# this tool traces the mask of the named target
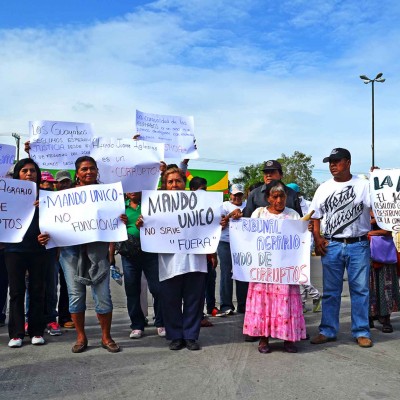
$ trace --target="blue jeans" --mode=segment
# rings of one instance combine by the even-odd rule
[[[131,329],[136,330],[144,330],[145,324],[145,318],[140,303],[142,271],[147,279],[149,289],[154,299],[155,327],[164,327],[160,297],[160,288],[158,262],[158,254],[142,252],[132,258],[121,256],[124,278],[125,291],[127,298],[127,306],[128,312],[131,322]]]
[[[217,250],[220,263],[220,307],[221,311],[226,311],[229,309],[235,310],[233,303],[233,291],[232,268],[232,262],[230,246],[229,242],[220,241]],[[247,295],[248,282],[236,281],[236,294],[238,306],[238,311],[244,313]]]
[[[69,304],[69,309],[70,313],[78,313],[86,311],[86,285],[75,281],[74,277],[77,273],[78,260],[80,253],[80,245],[72,246],[60,248],[60,264],[63,270],[68,290]],[[111,312],[113,308],[110,289],[110,274],[107,274],[105,278],[98,284],[91,286],[93,300],[94,300],[96,313],[101,314],[105,314]]]
[[[331,338],[336,337],[339,330],[339,315],[343,285],[344,270],[347,268],[348,282],[351,300],[351,330],[353,338],[364,337],[370,337],[370,333],[368,316],[369,310],[369,282],[370,260],[370,252],[369,241],[364,241],[348,244],[334,241],[330,241],[327,247],[327,252],[325,256],[321,257],[323,269],[322,319],[319,328],[321,334]]]

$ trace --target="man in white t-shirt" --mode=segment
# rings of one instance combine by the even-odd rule
[[[371,347],[368,313],[369,309],[369,285],[370,251],[367,234],[370,229],[370,198],[368,181],[352,175],[350,171],[351,161],[351,156],[348,150],[341,148],[335,148],[328,157],[324,158],[323,162],[329,162],[329,168],[333,178],[322,184],[315,193],[310,209],[315,211],[313,216],[314,222],[313,232],[315,243],[316,254],[321,256],[323,268],[323,285],[322,316],[318,335],[311,339],[311,344],[320,344],[336,340],[339,328],[339,317],[344,270],[347,269],[348,281],[351,299],[351,332],[360,347]],[[325,220],[323,237],[320,232],[320,218]]]
[[[235,309],[233,301],[232,261],[231,256],[229,234],[229,226],[222,230],[220,240],[217,251],[220,262],[220,312],[216,316],[232,315]],[[242,185],[238,184],[233,184],[230,189],[230,201],[223,202],[221,213],[222,216],[229,220],[232,212],[238,209],[241,211],[245,208],[247,201],[243,200],[244,194],[244,189]],[[235,280],[236,289],[237,305],[238,305],[237,310],[240,313],[244,313],[247,294],[248,282],[244,282]]]

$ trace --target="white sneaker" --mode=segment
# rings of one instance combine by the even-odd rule
[[[13,338],[9,341],[8,346],[11,348],[18,348],[22,346],[22,339],[18,338]]]
[[[130,338],[133,339],[138,339],[142,337],[143,336],[143,332],[140,330],[132,330],[132,332],[130,334]]]
[[[163,337],[167,336],[166,335],[166,331],[164,327],[161,327],[157,328],[157,330],[158,336]]]
[[[31,343],[33,345],[42,345],[46,342],[45,341],[42,336],[34,336],[33,338],[32,336]]]
[[[234,311],[231,309],[227,309],[229,310],[226,310],[225,314],[228,316],[234,315]]]

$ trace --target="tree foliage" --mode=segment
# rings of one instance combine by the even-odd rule
[[[311,163],[312,157],[308,156],[301,152],[296,151],[290,156],[283,154],[276,160],[281,163],[283,171],[283,183],[289,183],[293,182],[299,185],[302,193],[306,199],[312,199],[313,196],[318,186],[317,181],[312,176],[312,170],[315,166]],[[264,162],[261,163],[253,164],[240,168],[239,172],[240,174],[237,178],[233,178],[233,183],[238,183],[243,184],[246,190],[252,185],[259,182],[263,182],[263,170]]]

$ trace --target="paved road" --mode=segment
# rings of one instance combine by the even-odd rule
[[[341,332],[337,342],[316,346],[304,340],[299,345],[299,354],[282,353],[280,341],[272,341],[274,351],[270,354],[262,355],[257,352],[257,343],[244,343],[241,331],[243,316],[238,314],[231,317],[213,319],[214,327],[202,328],[200,341],[202,345],[202,351],[192,352],[185,349],[175,352],[168,350],[167,342],[157,336],[153,326],[146,330],[146,336],[139,340],[129,340],[129,326],[123,292],[119,286],[112,282],[112,290],[115,307],[113,329],[114,337],[124,349],[121,353],[111,354],[100,348],[100,331],[92,307],[88,313],[87,322],[90,347],[86,353],[72,354],[70,349],[75,337],[74,332],[65,330],[61,337],[46,336],[47,345],[38,348],[26,343],[21,349],[7,349],[7,328],[0,328],[0,399],[147,399],[204,399],[208,400],[253,399],[324,399],[398,399],[400,391],[400,318],[397,314],[393,318],[394,334],[384,334],[377,329],[371,330],[375,345],[372,349],[360,349],[351,338],[349,333],[350,325],[349,300],[345,284],[345,295],[342,299]],[[305,314],[309,334],[317,334],[320,314],[309,312]],[[317,287],[321,288],[321,269],[318,257],[313,257],[312,279]]]

